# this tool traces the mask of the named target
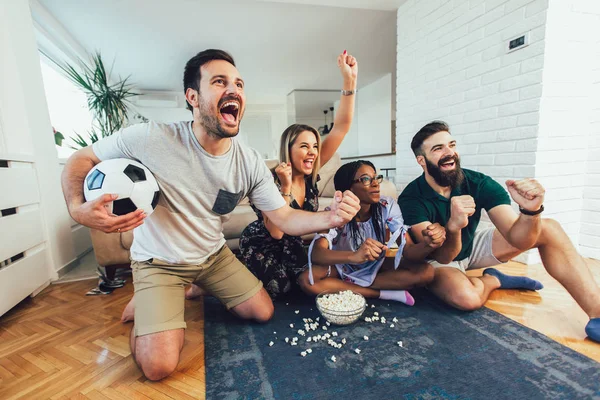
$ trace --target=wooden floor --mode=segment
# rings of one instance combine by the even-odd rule
[[[131,324],[123,325],[118,319],[132,292],[131,283],[108,296],[84,297],[85,292],[95,285],[92,280],[50,286],[35,298],[26,300],[0,318],[0,399],[196,399],[205,397],[203,318],[202,301],[186,301],[186,317],[188,328],[181,363],[174,374],[160,382],[150,382],[143,377],[130,355],[128,340]],[[584,328],[587,318],[562,287],[549,276],[540,265],[528,266],[511,262],[499,269],[515,275],[527,275],[543,282],[545,289],[539,293],[512,291],[495,291],[486,305],[522,324],[538,331],[600,362],[600,345],[585,338]],[[600,282],[600,261],[587,261],[596,279]]]

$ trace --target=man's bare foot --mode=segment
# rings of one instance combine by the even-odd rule
[[[210,293],[201,287],[197,285],[193,284],[192,283],[188,289],[187,289],[185,294],[185,298],[189,300],[200,296],[205,296],[210,295]]]
[[[131,321],[135,320],[134,319],[135,306],[134,297],[132,297],[130,301],[127,305],[123,311],[121,318],[121,322],[124,323]]]

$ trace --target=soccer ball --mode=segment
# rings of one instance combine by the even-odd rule
[[[102,161],[91,169],[84,180],[84,196],[87,201],[94,200],[105,194],[117,194],[118,198],[107,205],[108,211],[116,215],[123,215],[142,208],[148,216],[153,212],[158,203],[160,191],[157,182],[149,170],[142,164],[133,160],[120,158]]]

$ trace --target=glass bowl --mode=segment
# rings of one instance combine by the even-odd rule
[[[331,292],[324,292],[319,294],[316,299],[316,304],[317,308],[323,317],[329,322],[336,325],[348,325],[356,322],[363,313],[366,308],[366,299],[360,294],[355,292],[351,292],[355,295],[359,296],[362,301],[362,306],[352,309],[346,309],[342,310],[329,308],[321,304],[320,299],[333,294],[338,294],[342,292],[338,291],[333,291]]]

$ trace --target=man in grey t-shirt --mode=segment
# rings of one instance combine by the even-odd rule
[[[275,225],[286,233],[295,236],[343,225],[352,219],[359,209],[358,199],[350,192],[337,193],[331,211],[316,213],[305,212],[288,207],[275,186],[271,173],[257,152],[242,145],[234,138],[238,133],[245,106],[244,83],[230,55],[220,50],[205,50],[189,60],[184,70],[184,87],[188,108],[193,112],[193,121],[168,124],[149,123],[133,126],[76,153],[67,162],[62,176],[63,190],[71,216],[79,223],[106,232],[122,232],[136,228],[131,253],[135,292],[135,325],[131,337],[132,354],[148,379],[157,380],[167,376],[176,368],[184,339],[184,284],[195,283],[216,297],[238,317],[265,322],[273,315],[273,305],[262,285],[236,258],[227,247],[222,232],[223,222],[243,197],[247,196]],[[151,170],[161,188],[161,198],[155,211],[147,220],[141,209],[120,217],[108,214],[104,206],[115,198],[108,194],[94,201],[85,202],[83,196],[83,181],[90,169],[100,161],[119,157],[138,160]]]

